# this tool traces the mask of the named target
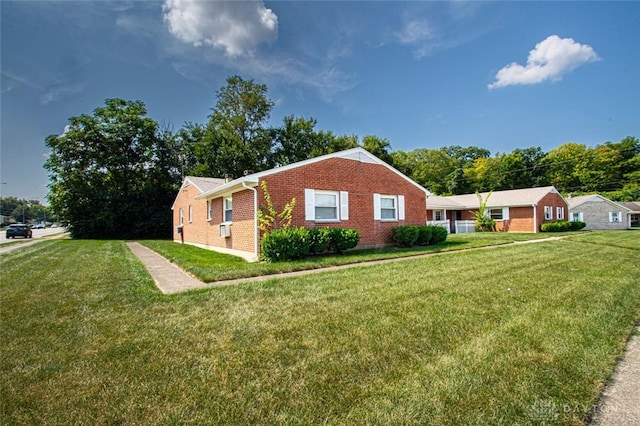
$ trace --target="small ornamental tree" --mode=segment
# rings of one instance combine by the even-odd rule
[[[266,206],[261,205],[257,213],[259,229],[264,232],[268,232],[274,229],[288,229],[291,225],[293,209],[295,208],[296,202],[296,197],[292,198],[290,202],[286,204],[281,212],[279,214],[276,210],[267,187],[267,183],[263,180],[260,185],[267,204]]]
[[[492,190],[484,200],[478,191],[476,191],[476,195],[479,200],[479,207],[477,212],[473,212],[475,221],[475,228],[477,232],[491,232],[495,230],[495,221],[487,214],[486,205],[488,200],[492,193]]]

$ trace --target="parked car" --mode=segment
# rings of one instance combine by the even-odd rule
[[[44,229],[45,227],[45,223],[41,222],[36,224],[33,226],[33,229]]]
[[[6,231],[6,239],[14,238],[20,236],[26,238],[32,238],[32,231],[27,225],[23,224],[10,224]]]

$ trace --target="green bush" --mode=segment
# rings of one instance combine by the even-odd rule
[[[431,226],[425,225],[418,227],[418,237],[416,243],[418,245],[423,246],[428,245],[432,237],[432,230]]]
[[[577,222],[559,221],[555,221],[551,222],[546,222],[541,224],[541,232],[556,232],[577,231],[582,229],[586,226],[586,222],[575,221]]]
[[[570,228],[569,230],[572,231],[577,231],[583,229],[586,225],[586,223],[581,221],[572,221],[574,222],[569,222]]]
[[[431,231],[431,239],[429,240],[429,244],[431,245],[446,241],[446,240],[448,236],[448,232],[446,228],[439,226],[432,225],[431,227],[430,225]]]
[[[341,253],[352,248],[356,247],[361,237],[359,233],[354,229],[331,228],[331,242],[330,247],[337,253]]]
[[[417,226],[399,226],[391,229],[392,237],[395,242],[401,246],[406,247],[410,247],[414,245],[418,239],[419,235],[419,231]]]
[[[309,232],[304,228],[299,228],[294,227],[290,228],[273,230],[264,234],[261,244],[262,250],[262,257],[269,262],[273,262],[297,259],[303,258],[309,254]]]
[[[495,220],[488,216],[479,214],[475,214],[475,232],[494,232],[495,230],[496,224]]]
[[[330,228],[312,228],[308,230],[309,236],[309,245],[311,254],[322,254],[327,252],[330,250],[332,242],[332,232]]]
[[[392,228],[392,239],[399,245],[405,247],[411,247],[415,245],[422,245],[437,244],[446,240],[448,236],[447,229],[439,226],[429,225],[424,225],[422,226],[401,226]]]
[[[332,252],[341,253],[352,248],[356,247],[360,239],[360,234],[354,229],[330,228],[320,228],[306,229],[301,227],[297,228],[277,229],[264,234],[261,241],[262,257],[265,261],[273,262],[299,259],[312,254],[323,254]]]

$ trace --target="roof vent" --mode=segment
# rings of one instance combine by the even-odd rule
[[[225,173],[224,178],[225,183],[228,183],[232,181],[233,179],[232,175],[228,174],[226,174]]]

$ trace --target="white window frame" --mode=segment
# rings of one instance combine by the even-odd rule
[[[571,221],[574,222],[583,222],[583,212],[573,212],[571,215]]]
[[[188,219],[189,223],[192,223],[193,221],[193,209],[191,205],[189,205],[188,208]]]
[[[487,211],[489,217],[494,220],[504,220],[503,213],[503,209],[501,208],[489,208]]]
[[[558,220],[564,220],[564,207],[556,207],[556,216]]]
[[[349,195],[347,191],[318,190],[307,188],[305,190],[305,220],[320,223],[335,223],[349,219]],[[335,209],[335,218],[328,219],[318,218],[316,216],[316,207],[328,207],[326,206],[316,206],[316,194],[321,195],[331,195],[335,197],[336,204]]]
[[[380,213],[381,221],[398,221],[398,201],[397,196],[381,195],[380,198]],[[392,207],[384,207],[383,205],[385,200],[392,202]],[[392,217],[384,217],[384,212],[392,212]]]
[[[433,220],[436,221],[444,221],[446,216],[445,215],[445,211],[444,209],[440,209],[438,210],[434,210],[433,213]]]
[[[233,201],[232,196],[227,196],[229,197],[223,197],[222,208],[223,219],[222,222],[225,223],[231,223],[233,220]],[[229,202],[231,208],[227,208],[227,202]],[[226,216],[229,215],[229,217]]]
[[[622,223],[622,212],[609,212],[609,222],[612,223]]]
[[[405,199],[403,195],[393,195],[373,193],[374,213],[374,220],[385,222],[389,222],[400,221],[405,220]],[[394,218],[382,218],[382,199],[394,199]]]
[[[547,220],[553,220],[553,207],[551,206],[544,206],[544,219]]]
[[[179,226],[183,226],[184,224],[184,213],[183,208],[179,208]]]
[[[207,200],[207,221],[211,221],[213,217],[213,204],[212,200]]]

